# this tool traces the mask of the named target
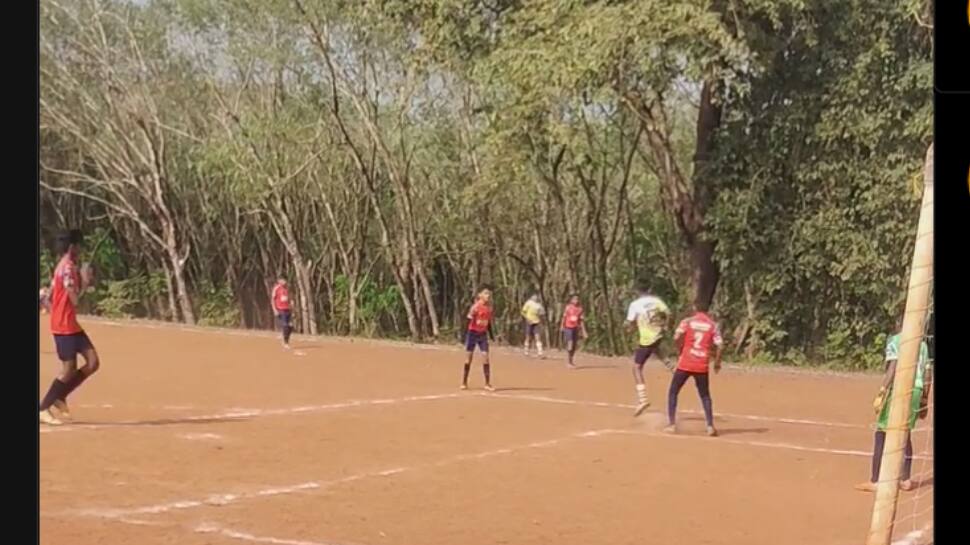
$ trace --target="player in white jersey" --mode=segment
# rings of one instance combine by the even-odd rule
[[[637,406],[634,416],[639,416],[649,405],[643,373],[643,368],[647,360],[654,354],[663,360],[659,348],[663,335],[670,311],[668,306],[659,298],[651,294],[649,287],[643,284],[639,289],[639,297],[629,305],[626,318],[628,331],[638,331],[638,345],[633,358],[633,372],[637,397]],[[669,366],[665,359],[664,364]]]

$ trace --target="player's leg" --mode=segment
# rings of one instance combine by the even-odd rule
[[[67,387],[62,396],[53,403],[54,407],[60,412],[62,417],[70,418],[70,413],[69,408],[66,402],[68,396],[74,391],[91,376],[99,370],[100,366],[100,360],[97,351],[85,333],[81,333],[78,340],[78,349],[85,362],[85,364],[79,368],[68,383]]]
[[[543,346],[541,338],[542,331],[541,330],[541,326],[538,324],[534,324],[532,330],[533,328],[533,335],[535,343],[537,354],[539,358],[543,358]]]
[[[668,405],[667,409],[668,415],[668,425],[664,431],[672,434],[676,429],[676,413],[679,394],[683,386],[686,382],[689,376],[687,372],[680,370],[676,370],[672,377],[668,393]]]
[[[463,390],[467,390],[468,379],[473,357],[474,350],[476,343],[475,334],[467,330],[465,338],[466,340],[465,344],[467,356],[466,360],[464,364],[462,383],[460,388]]]
[[[39,406],[39,418],[41,423],[52,425],[58,425],[63,423],[51,414],[50,409],[58,399],[63,398],[68,389],[71,382],[77,372],[77,356],[76,341],[72,335],[54,335],[57,354],[61,364],[61,369],[57,377],[55,377]]]
[[[712,403],[709,387],[709,373],[692,373],[705,415],[707,436],[717,436],[717,432],[714,426]]]
[[[911,434],[907,431],[904,455],[904,461],[900,477],[900,488],[904,490],[911,490],[914,488],[914,484],[911,479],[911,475],[913,456],[913,447],[911,439]]]
[[[524,324],[524,337],[523,354],[528,357],[530,347],[532,330],[531,325],[526,321]]]
[[[570,367],[574,367],[574,356],[576,349],[576,330],[568,328],[563,330],[563,334],[567,355],[567,365]]]
[[[862,491],[875,491],[878,480],[881,467],[881,460],[885,444],[886,431],[882,430],[877,430],[874,435],[874,445],[871,466],[871,476],[869,481],[858,485],[855,488]]]
[[[488,391],[495,391],[491,384],[490,363],[489,351],[488,336],[483,333],[480,338],[478,343],[479,349],[483,357],[483,373],[485,384],[485,389]]]
[[[633,416],[639,416],[650,404],[648,399],[643,372],[643,367],[653,351],[655,345],[649,346],[639,346],[635,352],[632,371],[634,376],[637,399],[637,407]]]
[[[281,311],[278,316],[278,321],[281,331],[282,339],[284,348],[288,349],[290,348],[289,341],[292,330],[291,321],[292,319],[290,311]]]

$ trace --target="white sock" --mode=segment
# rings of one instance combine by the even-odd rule
[[[537,340],[536,342],[536,346],[538,354],[542,354],[543,349],[541,341]]]
[[[646,388],[645,384],[636,384],[636,390],[639,402],[642,403],[646,402],[647,396]]]

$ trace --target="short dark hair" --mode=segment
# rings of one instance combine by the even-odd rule
[[[83,241],[83,233],[78,229],[70,229],[72,230],[61,232],[55,237],[54,248],[58,256],[63,255],[69,251],[71,245],[80,245]]]
[[[695,301],[694,306],[696,311],[701,312],[708,312],[710,309],[710,303],[703,301]]]
[[[651,284],[648,280],[644,279],[639,279],[636,284],[636,288],[639,293],[651,293]]]

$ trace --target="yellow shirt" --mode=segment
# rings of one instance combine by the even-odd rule
[[[540,303],[530,300],[522,306],[521,314],[529,324],[539,324],[541,321],[541,317],[544,313],[544,308]]]

